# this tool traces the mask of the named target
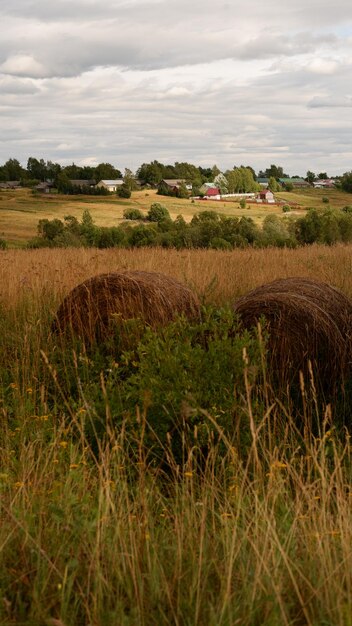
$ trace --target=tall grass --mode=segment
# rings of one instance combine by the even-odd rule
[[[352,294],[350,248],[342,246],[332,249],[314,247],[297,251],[245,251],[236,253],[140,251],[66,251],[13,251],[0,253],[1,332],[0,337],[0,462],[0,623],[63,626],[145,625],[213,626],[352,625],[352,531],[351,444],[349,432],[333,423],[334,407],[321,408],[318,401],[304,404],[300,414],[272,398],[263,383],[260,391],[253,383],[253,365],[244,355],[238,388],[244,390],[234,395],[234,433],[224,432],[215,411],[202,411],[211,442],[206,457],[200,455],[197,429],[190,444],[185,437],[182,446],[182,463],[174,454],[170,438],[163,443],[167,464],[153,463],[144,444],[148,433],[148,410],[136,407],[136,431],[131,431],[124,422],[118,430],[111,427],[109,388],[92,355],[67,351],[59,360],[67,365],[66,376],[72,376],[69,364],[76,359],[86,359],[87,385],[96,375],[107,424],[106,436],[95,451],[87,437],[86,423],[94,417],[95,408],[83,393],[70,399],[63,388],[67,381],[55,367],[59,348],[49,333],[51,316],[61,297],[75,284],[95,273],[124,267],[151,270],[166,266],[168,274],[193,284],[206,301],[221,305],[263,281],[286,275],[304,275],[324,279]],[[320,428],[313,435],[309,424],[317,420]],[[244,431],[248,437],[245,449],[241,447]]]

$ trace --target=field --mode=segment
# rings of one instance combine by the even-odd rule
[[[155,249],[127,250],[9,250],[0,252],[0,412],[1,416],[0,439],[0,623],[33,626],[170,626],[347,626],[352,623],[352,466],[350,434],[341,424],[335,407],[324,407],[313,394],[313,405],[306,404],[303,412],[270,396],[263,382],[256,382],[262,358],[261,344],[239,333],[235,340],[224,336],[227,315],[220,311],[254,286],[283,276],[305,276],[326,281],[352,297],[352,248],[348,246],[323,247],[314,245],[296,250],[174,251]],[[208,349],[199,354],[200,346],[191,346],[185,321],[160,334],[145,337],[142,352],[123,357],[115,348],[87,351],[79,344],[61,343],[49,330],[57,306],[71,288],[93,274],[121,269],[161,270],[191,287],[212,313],[204,313]],[[162,422],[198,419],[189,431],[193,444],[185,438],[163,434]],[[236,359],[235,384],[227,388],[227,370],[215,367],[224,362],[230,340]],[[197,377],[202,391],[197,401],[181,391]],[[36,227],[35,203],[43,202],[42,215],[50,216],[44,199],[35,199],[27,218]],[[108,221],[108,212],[125,205],[112,203],[109,207],[99,200],[95,205]],[[116,421],[119,403],[127,402],[130,393],[132,400],[121,422]],[[224,396],[207,399],[207,391],[214,383]],[[53,211],[67,213],[67,204],[55,199]],[[199,449],[207,436],[207,458],[199,457]],[[70,213],[76,207],[90,206],[81,200],[71,202]],[[161,450],[168,463],[156,461],[156,452]],[[318,422],[318,431],[313,433],[309,425]],[[93,430],[103,425],[101,437]],[[228,432],[218,425],[230,423]],[[16,242],[20,230],[12,229]],[[210,344],[211,332],[217,340]]]
[[[238,216],[244,215],[252,217],[259,224],[269,213],[282,215],[282,210],[280,206],[272,206],[248,205],[246,209],[240,209],[238,202],[230,201],[197,201],[183,200],[170,197],[158,196],[155,191],[143,191],[133,192],[131,199],[127,200],[119,199],[115,196],[103,197],[50,195],[34,195],[27,189],[14,191],[3,191],[0,195],[0,237],[4,239],[12,246],[23,247],[27,241],[37,233],[37,226],[39,219],[62,219],[67,215],[72,215],[80,219],[84,210],[88,208],[97,226],[111,226],[118,225],[123,219],[123,211],[127,208],[138,208],[146,213],[153,202],[160,202],[167,207],[173,219],[181,213],[188,222],[195,213],[207,209],[215,210],[225,215]],[[291,214],[304,214],[306,208],[312,206],[322,206],[322,197],[328,197],[332,207],[340,208],[350,203],[351,198],[350,194],[335,190],[306,190],[293,193],[283,193],[277,194],[280,199],[297,204]]]

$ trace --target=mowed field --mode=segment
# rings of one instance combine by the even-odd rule
[[[120,199],[113,195],[105,197],[52,195],[34,195],[27,188],[15,191],[2,191],[0,195],[0,237],[6,240],[10,246],[23,247],[30,238],[36,235],[38,220],[43,219],[62,219],[67,215],[73,215],[80,220],[85,209],[89,210],[97,226],[115,226],[123,222],[123,211],[127,208],[137,208],[147,213],[152,203],[159,202],[167,207],[173,220],[180,213],[188,222],[196,212],[206,210],[214,210],[222,214],[230,216],[240,216],[244,215],[252,217],[256,222],[261,223],[266,215],[275,213],[283,216],[281,205],[260,205],[248,204],[244,210],[240,208],[238,201],[194,201],[160,196],[153,190],[133,192],[132,197],[127,200]],[[341,208],[351,202],[351,195],[337,190],[312,190],[289,193],[282,192],[276,195],[279,200],[296,204],[290,215],[304,214],[306,208],[313,206],[320,207],[324,196],[329,198],[330,206],[337,208]]]

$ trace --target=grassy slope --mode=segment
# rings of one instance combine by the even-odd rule
[[[127,200],[118,199],[114,196],[104,197],[89,197],[53,195],[49,197],[44,195],[33,196],[30,190],[24,190],[0,192],[0,236],[12,245],[19,246],[24,245],[29,238],[35,236],[38,220],[44,218],[51,219],[56,218],[63,219],[65,215],[73,215],[80,219],[84,210],[88,209],[97,224],[103,226],[118,225],[123,218],[123,210],[128,207],[135,207],[147,212],[153,202],[160,202],[168,208],[173,219],[180,213],[188,220],[198,211],[213,209],[226,215],[236,216],[247,215],[260,222],[270,213],[282,214],[281,208],[276,206],[260,206],[250,205],[245,209],[240,208],[238,202],[226,201],[197,201],[193,203],[187,200],[158,196],[155,191],[142,191],[134,192],[131,199]],[[322,206],[322,197],[327,195],[333,207],[342,207],[351,202],[351,195],[340,191],[312,190],[292,193],[283,193],[277,194],[280,199],[297,203],[304,209],[310,206]]]

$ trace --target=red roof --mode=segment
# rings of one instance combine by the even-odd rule
[[[208,188],[205,194],[207,196],[213,196],[220,195],[220,190],[217,188]]]

